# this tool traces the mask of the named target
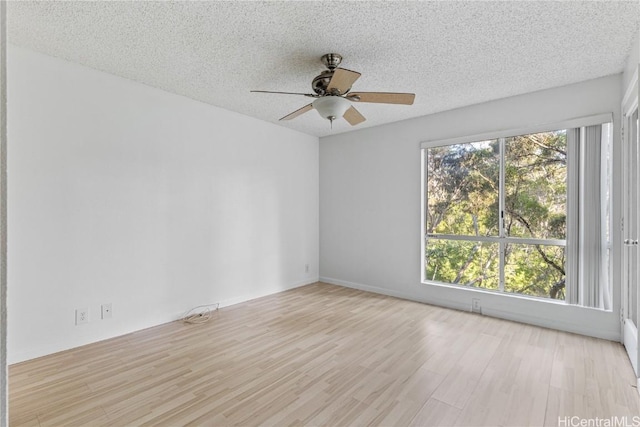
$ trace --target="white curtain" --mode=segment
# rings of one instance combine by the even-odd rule
[[[567,258],[566,269],[566,280],[565,284],[566,290],[566,302],[570,304],[579,304],[579,292],[578,288],[579,278],[579,260],[580,256],[579,243],[580,229],[579,225],[580,199],[579,194],[580,170],[580,128],[567,129],[567,225],[566,254]]]
[[[606,221],[608,217],[608,151],[610,136],[610,125],[596,125],[581,128],[569,129],[567,134],[568,154],[568,177],[567,284],[567,302],[595,308],[611,309],[611,296],[608,269],[608,229]]]
[[[599,295],[598,307],[604,309],[608,310],[612,309],[612,296],[610,274],[609,268],[610,264],[610,249],[611,245],[610,236],[610,211],[611,203],[610,184],[609,180],[612,175],[610,167],[611,162],[610,158],[612,139],[612,123],[602,124],[601,149],[600,157],[601,161],[600,187],[601,233],[602,254],[601,259]]]

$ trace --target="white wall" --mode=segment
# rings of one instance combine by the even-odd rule
[[[615,278],[614,311],[610,312],[479,291],[467,291],[458,288],[422,284],[420,279],[421,265],[421,229],[420,142],[478,134],[496,130],[518,128],[613,111],[616,130],[620,124],[621,76],[617,75],[572,85],[518,96],[354,132],[321,138],[320,145],[320,273],[322,281],[465,310],[470,310],[472,297],[479,298],[485,314],[616,340],[620,338],[620,325],[618,315],[620,296],[619,232],[614,236]],[[620,134],[614,133],[614,163],[620,165]],[[618,197],[613,214],[615,224],[619,224],[620,210]],[[620,176],[614,178],[614,188],[620,188]]]
[[[0,5],[0,427],[8,426],[8,381],[7,358],[7,334],[8,330],[7,323],[7,250],[7,212],[6,203],[7,199],[6,190],[7,167],[6,160],[6,150],[7,146],[6,135],[6,12],[6,2],[2,1]]]
[[[637,70],[640,59],[640,31],[634,38],[634,41],[632,46],[628,57],[626,61],[624,70],[622,83],[623,87],[623,92],[629,85],[633,77]]]
[[[297,132],[64,61],[10,46],[8,59],[9,85],[9,292],[9,359],[12,363],[85,344],[176,319],[188,309],[199,304],[221,302],[223,306],[318,280],[318,138]],[[90,324],[74,326],[76,307],[89,307]],[[100,320],[100,303],[113,303],[113,319]]]

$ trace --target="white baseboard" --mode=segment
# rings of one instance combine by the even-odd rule
[[[320,276],[319,281],[321,282],[360,290],[394,297],[429,304],[440,305],[428,300],[414,295],[385,288],[378,287],[327,277]],[[458,304],[455,306],[447,306],[447,308],[451,308],[463,311],[469,311],[467,306],[463,304]]]
[[[19,352],[10,352],[10,357],[9,364],[14,364],[23,362],[72,349],[126,335],[138,331],[150,328],[177,320],[185,313],[173,313],[166,315],[153,318],[137,324],[135,327],[121,326],[113,331],[106,332],[102,331],[92,336],[84,336],[74,337],[73,341],[61,342],[57,341],[44,343],[40,342],[38,345]]]
[[[322,282],[413,301],[464,311],[470,311],[470,299],[479,295],[483,298],[482,314],[488,316],[577,334],[619,342],[621,338],[619,325],[612,325],[608,328],[603,326],[602,317],[610,318],[614,315],[610,312],[575,306],[571,306],[532,299],[493,293],[489,294],[479,291],[462,288],[458,289],[453,288],[439,289],[441,295],[450,294],[456,297],[448,297],[426,296],[332,278],[321,276],[320,281]],[[551,314],[563,311],[577,314],[575,321],[559,318]],[[515,307],[511,310],[507,307],[511,305]],[[490,300],[500,302],[492,304]],[[431,285],[422,284],[426,287]]]
[[[219,306],[221,308],[241,303],[266,296],[281,292],[299,287],[308,285],[319,281],[319,276],[314,277],[297,282],[277,287],[273,287],[262,290],[260,292],[256,292],[220,301]]]
[[[483,301],[483,314],[490,316],[523,323],[615,341],[620,341],[621,337],[619,329],[611,329],[602,328],[599,319],[605,314],[596,310],[581,307],[556,305],[556,310],[572,310],[580,313],[583,318],[572,322],[545,315],[535,315],[536,310],[510,310],[504,309],[505,304],[492,305],[487,301]],[[426,297],[421,295],[321,276],[309,278],[301,281],[276,287],[272,287],[253,293],[220,301],[220,308],[226,307],[310,284],[319,281],[345,287],[438,306],[464,311],[470,311],[470,305],[465,298],[441,298],[432,296]],[[173,321],[178,320],[184,313],[173,313],[139,324],[135,329],[119,330],[95,339],[63,345],[59,343],[49,343],[40,345],[21,352],[12,354],[10,358],[10,363],[16,363],[120,336]],[[549,307],[549,303],[530,300],[525,303],[542,308]],[[456,289],[454,293],[470,298],[465,292],[470,292],[465,289]],[[522,299],[513,299],[514,303],[522,305]],[[498,296],[498,298],[514,298],[507,296]],[[543,309],[540,314],[545,314]]]
[[[19,352],[10,353],[10,357],[9,364],[14,364],[34,359],[40,357],[114,338],[181,319],[184,314],[184,310],[178,313],[171,313],[153,318],[139,323],[133,328],[128,327],[120,328],[114,331],[102,333],[98,336],[90,337],[84,336],[73,342],[59,343],[61,342],[38,343],[38,345],[23,351]],[[318,281],[319,277],[315,276],[301,281],[268,288],[257,292],[221,301],[219,307],[221,308],[244,302],[314,283]]]

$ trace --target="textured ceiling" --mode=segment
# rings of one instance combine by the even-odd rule
[[[91,67],[221,107],[318,136],[387,123],[472,104],[604,76],[621,72],[639,26],[640,1],[624,2],[473,2],[142,2],[7,2],[10,43]],[[344,56],[343,67],[363,73],[354,86],[354,91],[416,92],[415,105],[356,104],[368,121],[353,128],[342,119],[332,127],[313,110],[287,123],[277,119],[310,102],[306,97],[249,93],[250,89],[311,92],[311,79],[324,69],[318,58],[331,51]]]

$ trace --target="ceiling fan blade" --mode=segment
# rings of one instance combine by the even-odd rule
[[[298,95],[300,95],[309,97],[313,97],[315,98],[319,96],[315,94],[300,93],[284,92],[268,91],[256,90],[252,90],[249,92],[258,93],[262,93],[279,94]]]
[[[312,109],[314,109],[313,108],[312,104],[309,104],[285,116],[278,120],[290,120]]]
[[[353,126],[354,126],[365,121],[366,119],[359,111],[352,106],[345,112],[343,116],[345,120],[351,124]]]
[[[350,93],[347,95],[347,99],[358,102],[379,103],[396,104],[412,105],[416,94],[408,93],[373,92],[357,92],[355,93]]]
[[[327,92],[331,92],[332,89],[336,89],[342,94],[346,93],[350,89],[352,85],[361,75],[361,73],[341,68],[337,68],[332,72],[334,73],[327,87]]]

